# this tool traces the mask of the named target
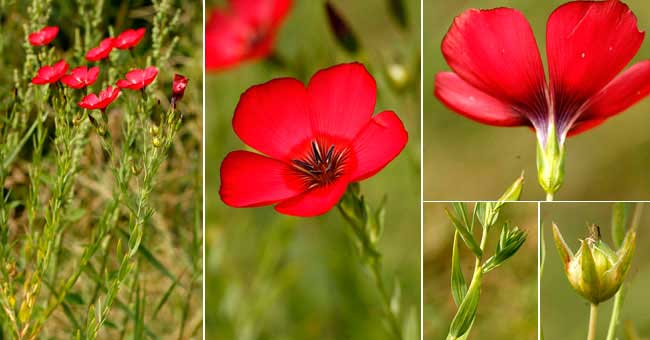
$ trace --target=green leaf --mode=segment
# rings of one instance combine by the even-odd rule
[[[451,283],[452,291],[452,295],[456,306],[459,306],[463,300],[466,294],[467,290],[467,285],[464,278],[460,264],[459,250],[458,243],[458,234],[457,230],[454,234],[453,248],[452,253]]]
[[[496,221],[498,217],[498,209],[495,209],[497,202],[477,202],[475,207],[476,215],[478,219],[480,224],[485,228],[492,226]]]
[[[403,29],[407,28],[408,24],[408,20],[406,11],[406,7],[403,0],[388,0],[389,12],[391,16],[398,24]]]
[[[482,279],[482,268],[478,268],[473,278],[468,291],[451,323],[449,333],[449,337],[455,339],[465,334],[471,326],[476,316],[477,309],[480,296],[481,283]]]
[[[625,238],[626,228],[631,208],[631,204],[623,202],[617,202],[613,204],[612,211],[612,219],[611,223],[612,231],[612,237],[615,248],[620,248],[623,242],[624,236]]]
[[[337,41],[345,50],[351,54],[357,54],[359,47],[358,39],[346,21],[330,1],[327,1],[325,5],[328,19],[329,25]]]
[[[505,202],[512,201],[519,201],[521,194],[523,186],[524,180],[524,174],[522,170],[521,175],[510,185],[498,200],[499,202],[497,209],[501,207]]]
[[[495,255],[491,257],[485,262],[483,271],[486,273],[499,266],[512,256],[518,251],[525,241],[527,236],[525,232],[521,231],[516,227],[510,230],[507,223],[503,226],[500,240]]]
[[[459,233],[467,246],[478,258],[482,258],[482,251],[471,233],[466,226],[461,223],[449,210],[445,209],[446,212],[453,225]]]

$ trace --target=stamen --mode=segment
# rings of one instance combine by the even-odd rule
[[[310,152],[301,159],[296,159],[292,160],[295,169],[299,172],[306,184],[308,189],[329,184],[333,182],[343,174],[345,164],[348,150],[345,148],[337,150],[334,144],[329,146],[326,153],[323,158],[324,145],[316,141],[312,141],[310,145]]]

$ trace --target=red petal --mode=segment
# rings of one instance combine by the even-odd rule
[[[442,52],[450,67],[464,80],[478,89],[494,97],[523,108],[532,108],[544,103],[545,75],[534,35],[528,22],[519,11],[508,8],[498,8],[490,10],[469,10],[457,17],[442,42]]]
[[[569,135],[574,135],[578,133],[594,127],[605,121],[608,118],[620,113],[644,98],[650,94],[650,61],[643,61],[634,65],[611,82],[590,100],[588,107],[579,119],[578,123],[573,126]]]
[[[367,124],[373,114],[376,98],[376,82],[361,63],[351,63],[334,66],[317,72],[311,79],[308,86],[308,90],[312,112],[312,122],[315,132],[334,137],[350,140]]]
[[[294,79],[286,78],[280,78],[249,88],[241,97],[234,114],[233,121],[233,127],[236,134],[247,144],[257,150],[274,158],[290,160],[290,154],[293,148],[313,137],[313,133],[311,128],[307,92],[303,84]]]
[[[235,151],[228,154],[221,165],[221,178],[220,197],[227,205],[235,207],[247,207],[267,205],[296,196],[304,192],[305,188],[298,177],[291,177],[291,169],[283,162],[250,152],[244,151]]]
[[[372,176],[381,170],[401,152],[405,146],[408,140],[408,134],[404,127],[403,123],[395,113],[391,111],[384,111],[375,116],[359,134],[355,138],[351,146],[353,152],[355,156],[357,165],[350,175],[351,181],[359,181]]]
[[[235,13],[241,17],[249,19],[258,24],[267,25],[277,25],[284,18],[291,7],[293,1],[289,0],[231,0],[231,5]]]
[[[527,119],[522,115],[517,113],[510,104],[491,96],[483,91],[479,90],[463,80],[457,74],[450,72],[442,72],[436,75],[435,84],[435,94],[438,99],[448,107],[454,111],[470,119],[486,124],[497,126],[510,126],[529,125]]]
[[[347,179],[341,178],[330,185],[322,187],[318,187],[308,191],[300,195],[282,202],[275,206],[276,211],[288,215],[304,217],[310,217],[324,214],[333,208],[338,202],[343,195],[347,187],[348,183]]]
[[[636,18],[626,5],[617,0],[607,1],[577,1],[568,3],[556,9],[551,15],[547,24],[547,53],[551,85],[551,89],[557,99],[565,98],[578,105],[600,90],[615,77],[636,54],[644,38],[644,33],[639,32]]]

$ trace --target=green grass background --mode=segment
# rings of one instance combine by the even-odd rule
[[[537,339],[537,203],[513,202],[504,206],[495,227],[489,234],[486,254],[492,255],[498,241],[499,231],[505,221],[510,221],[512,226],[517,226],[528,233],[527,239],[518,252],[501,266],[486,274],[483,278],[480,300],[476,319],[468,339],[494,340],[511,339]],[[423,260],[424,266],[423,279],[424,289],[423,293],[424,309],[423,333],[425,340],[437,340],[446,338],[450,324],[457,310],[451,294],[450,278],[451,272],[451,259],[454,230],[444,210],[452,208],[450,203],[424,203],[424,241]],[[465,279],[469,284],[474,266],[474,256],[461,240],[460,249],[460,260]],[[475,228],[475,237],[480,238],[479,228]],[[472,211],[474,203],[468,203],[468,211]],[[549,337],[546,339],[564,339],[560,337]]]
[[[462,1],[424,1],[424,119],[423,123],[424,157],[424,196],[426,200],[491,200],[524,169],[528,179],[522,199],[533,200],[543,199],[543,192],[537,184],[535,158],[535,136],[526,128],[501,128],[484,125],[465,118],[444,107],[433,95],[434,75],[439,72],[450,70],[443,58],[440,49],[441,42],[455,16],[470,8],[512,7],[521,11],[530,22],[539,46],[542,59],[546,66],[545,41],[546,21],[553,10],[567,1],[561,0],[535,1],[499,0],[466,0]],[[555,197],[560,200],[646,200],[650,198],[650,158],[647,151],[650,146],[650,136],[647,128],[650,124],[650,100],[646,98],[640,103],[596,128],[567,140],[566,181]],[[650,2],[643,0],[625,0],[638,19],[638,25],[641,31],[650,29]],[[633,62],[648,59],[650,55],[650,44],[647,37]]]
[[[361,57],[350,57],[337,45],[327,24],[323,1],[297,1],[280,32],[276,51],[289,67],[280,68],[264,61],[247,63],[231,70],[206,75],[206,279],[206,338],[213,339],[383,339],[390,337],[381,321],[381,302],[374,286],[358,260],[348,234],[348,228],[335,209],[321,217],[307,219],[282,216],[271,207],[240,209],[227,207],[218,196],[220,163],[229,151],[246,148],[232,130],[231,119],[240,94],[249,87],[278,77],[293,76],[305,82],[318,70],[340,63],[358,60],[365,63],[378,82],[378,98],[375,111],[394,110],[403,121],[410,135],[408,145],[399,157],[377,175],[360,185],[372,205],[376,206],[384,194],[388,195],[385,235],[378,245],[384,256],[385,281],[390,287],[394,286],[393,278],[398,276],[402,294],[403,315],[410,315],[416,322],[415,329],[419,334],[420,306],[420,126],[419,81],[399,91],[391,86],[385,74],[386,64],[396,62],[405,65],[414,79],[419,80],[420,31],[419,0],[407,0],[409,30],[401,30],[390,17],[386,1],[362,1],[334,1],[335,5],[356,33],[363,48]],[[224,3],[208,3],[208,8]]]
[[[579,247],[578,239],[584,239],[587,235],[587,223],[601,226],[602,238],[610,247],[614,248],[611,236],[611,219],[612,203],[543,203],[541,207],[541,218],[546,244],[546,261],[541,282],[541,317],[542,327],[546,339],[563,339],[570,340],[586,338],[589,315],[589,303],[572,290],[567,280],[552,237],[551,222],[556,223],[569,247],[575,252]],[[647,303],[650,298],[650,293],[647,288],[650,284],[650,248],[646,247],[650,239],[650,211],[645,203],[637,235],[637,244],[631,267],[626,280],[630,285],[621,313],[621,321],[632,321],[640,335],[646,339],[650,335],[650,314]],[[596,339],[605,339],[614,298],[599,305],[598,333]],[[620,327],[618,334],[619,339],[626,339]]]

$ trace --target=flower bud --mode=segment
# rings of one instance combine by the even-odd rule
[[[181,100],[184,94],[186,87],[188,83],[188,78],[184,76],[179,74],[175,74],[173,81],[172,88],[172,95],[171,102],[174,109],[176,108],[176,103]]]
[[[590,302],[595,305],[607,300],[616,294],[624,280],[630,265],[635,246],[636,234],[633,230],[628,231],[621,249],[615,252],[600,239],[600,232],[598,226],[591,225],[591,235],[584,240],[580,240],[581,246],[575,255],[571,251],[564,240],[557,226],[553,223],[553,234],[555,243],[564,265],[565,273],[573,289]]]
[[[160,147],[162,144],[162,140],[158,137],[157,136],[152,139],[152,143],[154,147]]]

